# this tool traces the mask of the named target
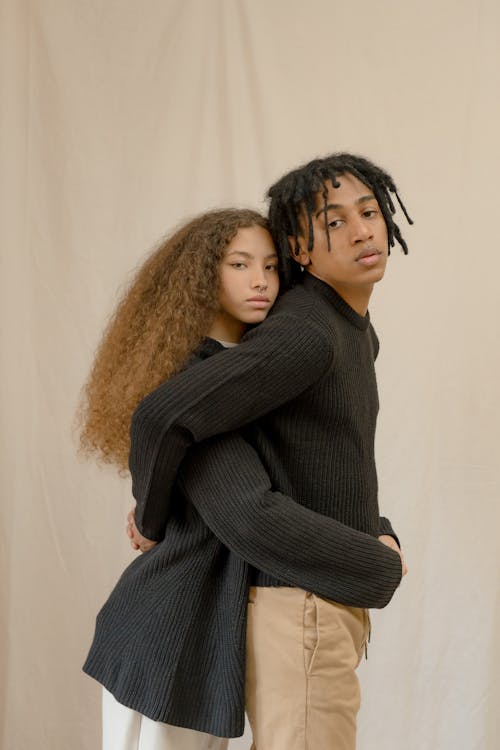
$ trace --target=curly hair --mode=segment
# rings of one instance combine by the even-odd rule
[[[80,453],[87,456],[93,455],[103,462],[117,465],[121,473],[126,473],[130,444],[129,431],[132,412],[141,400],[161,383],[179,371],[210,329],[218,310],[219,268],[227,247],[240,229],[257,225],[268,229],[268,222],[260,213],[247,209],[221,209],[202,214],[181,227],[163,241],[138,270],[128,289],[124,293],[103,334],[87,381],[83,388],[76,422],[80,430]]]
[[[311,217],[316,208],[316,198],[318,194],[322,196],[325,210],[328,191],[326,183],[330,181],[334,187],[339,187],[337,177],[349,172],[372,190],[379,205],[387,227],[389,248],[398,242],[404,254],[408,254],[408,248],[399,228],[393,219],[396,209],[391,197],[391,193],[395,196],[404,215],[409,224],[413,223],[399,195],[395,184],[391,176],[366,158],[347,153],[338,153],[316,159],[286,174],[268,189],[267,196],[270,200],[269,215],[270,228],[278,251],[283,257],[283,274],[285,282],[289,284],[300,278],[300,266],[290,259],[289,246],[289,237],[293,237],[295,245],[293,251],[296,256],[298,249],[298,237],[302,233],[301,218],[305,212],[307,218],[308,250],[313,250],[313,230]],[[330,237],[327,231],[328,250],[330,250]]]

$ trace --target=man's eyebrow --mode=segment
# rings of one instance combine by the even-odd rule
[[[316,212],[315,218],[319,218],[320,215],[326,211],[331,210],[336,210],[341,209],[346,207],[341,204],[329,204],[325,207],[323,207]],[[359,198],[355,202],[356,205],[362,204],[371,200],[375,200],[375,196],[372,194],[368,194]]]

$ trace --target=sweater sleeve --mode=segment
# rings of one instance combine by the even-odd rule
[[[327,370],[333,357],[331,341],[313,325],[288,315],[274,315],[249,333],[239,346],[208,358],[167,381],[146,397],[133,414],[131,428],[131,450],[129,464],[132,477],[132,490],[137,503],[135,519],[143,536],[155,540],[162,539],[170,510],[169,498],[178,468],[189,446],[215,435],[239,428],[294,398],[319,379]]]
[[[207,441],[192,449],[182,465],[178,478],[182,490],[193,503],[209,528],[230,549],[255,567],[293,586],[297,586],[350,606],[380,608],[386,606],[400,583],[402,571],[400,556],[375,538],[307,508],[278,492],[272,492],[270,480],[255,450],[239,434],[232,433]]]
[[[392,536],[398,545],[401,550],[401,544],[399,539],[395,532],[389,519],[381,516],[379,519],[379,536],[383,535],[387,535]]]

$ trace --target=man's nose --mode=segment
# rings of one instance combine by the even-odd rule
[[[373,236],[373,231],[372,227],[366,220],[361,217],[358,217],[352,220],[351,231],[351,238],[353,243],[360,242],[365,242]]]

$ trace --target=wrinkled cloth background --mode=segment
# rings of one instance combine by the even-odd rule
[[[100,690],[80,669],[92,636],[95,615],[125,565],[133,558],[123,527],[131,501],[129,480],[77,458],[72,423],[78,396],[104,324],[130,274],[163,234],[191,215],[210,207],[233,204],[264,208],[264,190],[284,172],[312,157],[343,149],[367,155],[392,172],[416,224],[412,229],[398,216],[411,253],[405,258],[395,247],[386,278],[374,292],[370,311],[382,344],[378,368],[381,408],[377,445],[381,511],[391,518],[403,542],[410,572],[388,609],[374,613],[369,659],[360,667],[363,695],[359,733],[359,750],[495,750],[498,733],[500,633],[498,535],[500,518],[498,281],[500,272],[499,169],[500,95],[500,6],[496,0],[385,0],[364,4],[321,0],[105,0],[3,0],[0,12],[0,196],[2,343],[1,378],[1,693],[5,718],[1,747],[19,750],[94,750],[100,743]],[[248,747],[248,738],[231,741],[233,749]]]

